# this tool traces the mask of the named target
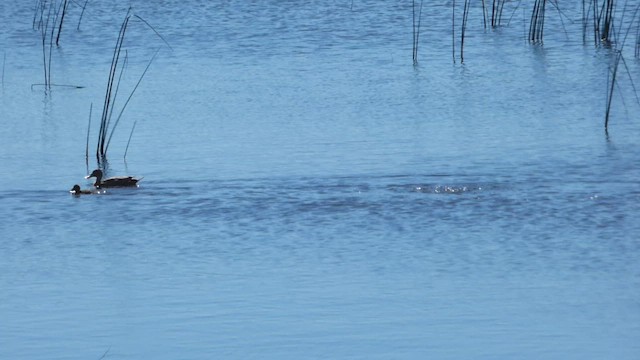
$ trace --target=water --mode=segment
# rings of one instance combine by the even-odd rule
[[[603,128],[607,69],[613,57],[610,49],[583,45],[579,9],[566,8],[565,34],[556,12],[548,13],[544,46],[524,42],[530,8],[514,10],[510,26],[484,32],[480,8],[471,11],[464,65],[452,64],[450,4],[425,6],[418,67],[411,65],[411,3],[362,1],[296,2],[132,2],[133,10],[163,35],[172,50],[139,20],[127,32],[128,65],[122,85],[130,92],[154,51],[161,50],[127,108],[109,150],[110,174],[144,176],[139,189],[110,190],[99,196],[72,197],[67,191],[94,168],[95,133],[115,39],[129,2],[89,3],[79,31],[74,29],[80,9],[72,6],[59,48],[52,49],[52,82],[82,85],[83,89],[54,88],[48,94],[31,84],[43,82],[39,32],[32,30],[33,4],[2,4],[0,47],[6,56],[1,97],[0,158],[3,168],[0,189],[0,358],[17,359],[263,358],[284,359],[546,358],[551,359],[637,359],[640,355],[639,251],[640,165],[638,109],[627,74],[619,78],[608,137]],[[94,103],[90,163],[85,165],[86,127],[90,103]],[[639,64],[628,47],[627,65],[636,84]],[[122,160],[131,128],[137,119],[126,162]]]

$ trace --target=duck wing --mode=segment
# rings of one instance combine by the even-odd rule
[[[140,179],[129,176],[123,176],[119,177],[112,177],[102,180],[100,186],[103,187],[135,187]]]

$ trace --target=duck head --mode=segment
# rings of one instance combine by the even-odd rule
[[[90,179],[88,178],[94,177],[99,181],[101,180],[103,176],[103,172],[99,169],[95,169],[90,175],[85,176],[85,179]]]

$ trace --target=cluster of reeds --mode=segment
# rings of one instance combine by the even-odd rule
[[[547,0],[535,0],[530,22],[529,33],[528,40],[534,42],[542,42],[543,38],[544,30],[544,25],[546,5]]]
[[[582,5],[583,37],[583,41],[586,42],[587,29],[591,27],[593,34],[593,41],[597,47],[600,43],[609,44],[612,42],[615,35],[614,21],[615,9],[615,0],[605,0],[601,3],[597,0],[590,0],[588,4],[586,0],[583,0]]]
[[[483,25],[486,30],[489,26],[493,29],[502,25],[502,15],[504,10],[504,6],[507,0],[493,0],[490,9],[486,0],[482,0]],[[464,0],[463,4],[460,37],[460,60],[462,64],[464,61],[464,48],[467,31],[469,13],[472,5],[470,0]],[[456,63],[456,4],[455,0],[452,3],[452,48],[453,62]],[[516,8],[519,6],[519,3]]]
[[[63,27],[64,20],[68,5],[68,0],[63,0],[58,3],[55,1],[37,0],[33,21],[33,28],[40,31],[43,57],[44,84],[34,84],[37,85],[43,85],[46,91],[51,90],[51,72],[52,50],[55,41],[56,46],[59,46],[60,37]]]
[[[491,27],[496,27],[501,26],[502,18],[504,7],[506,0],[493,0],[491,12]],[[483,0],[483,4],[484,4],[484,0]]]
[[[622,28],[627,7],[627,3],[624,4],[617,31],[614,25],[615,4],[613,0],[606,0],[603,4],[599,16],[594,18],[594,28],[600,29],[600,32],[594,32],[595,35],[600,35],[599,38],[601,42],[608,45],[615,56],[613,61],[609,68],[609,75],[607,79],[607,92],[605,114],[605,132],[608,132],[608,126],[610,118],[612,101],[618,78],[619,68],[621,64],[624,66],[633,90],[636,101],[640,106],[640,100],[630,71],[625,59],[623,51],[626,42],[629,36],[635,27],[636,34],[640,34],[640,4],[636,6],[631,18],[628,22],[627,28],[623,35]],[[636,35],[636,43],[635,56],[638,56],[638,35]],[[597,4],[597,0],[592,1]]]
[[[129,9],[121,25],[114,49],[105,93],[96,148],[96,157],[99,165],[106,160],[108,150],[115,131],[120,123],[122,116],[130,101],[159,51],[158,49],[150,60],[126,99],[116,112],[116,105],[123,75],[128,62],[128,55],[126,49],[123,49],[125,38],[130,21],[133,18],[140,20],[151,29],[170,47],[158,32],[147,22],[139,16],[132,14],[131,9]],[[88,161],[89,136],[91,125],[91,120],[92,106],[91,104],[87,137],[87,141],[86,156]],[[125,159],[137,120],[133,125],[131,130],[125,151]],[[115,119],[112,116],[117,112]]]
[[[620,79],[620,74],[626,71],[637,102],[640,106],[640,98],[637,93],[633,79],[622,50],[627,40],[630,36],[635,40],[634,47],[634,56],[640,59],[640,4],[631,4],[634,0],[626,0],[621,10],[616,8],[617,2],[613,0],[582,0],[583,42],[586,42],[589,27],[593,30],[593,35],[596,46],[605,45],[611,50],[612,54],[607,83],[605,117],[605,130],[610,121],[614,92]],[[561,10],[559,0],[534,0],[529,25],[528,34],[525,29],[525,36],[530,43],[543,43],[545,31],[545,20],[549,6],[558,12],[561,25],[564,30],[564,18],[571,19]],[[460,43],[459,55],[462,64],[465,59],[465,48],[467,33],[469,13],[472,5],[471,0],[465,0],[457,7],[456,0],[452,0],[452,47],[453,63],[457,60],[456,45],[457,40],[456,33],[456,14],[462,9],[459,39]],[[482,0],[482,5],[484,28],[501,26],[507,0],[493,0],[490,5],[487,0]],[[422,2],[418,8],[415,0],[413,0],[413,29],[414,39],[413,54],[414,66],[417,61],[417,40],[419,36],[420,16],[422,9]],[[519,7],[521,2],[514,4],[514,9],[509,22]]]
[[[31,86],[43,86],[46,92],[50,91],[52,86],[57,86],[81,88],[81,86],[61,84],[52,84],[51,68],[54,42],[56,46],[60,46],[60,39],[67,15],[69,6],[72,2],[68,0],[50,0],[37,0],[35,6],[32,26],[34,30],[40,31],[43,65],[44,83],[40,84],[34,84]],[[88,0],[85,0],[85,8]],[[80,23],[78,21],[78,29]]]
[[[464,43],[466,30],[468,19],[470,4],[470,0],[465,0],[464,3],[461,32],[460,55],[460,60],[462,64],[464,61]]]

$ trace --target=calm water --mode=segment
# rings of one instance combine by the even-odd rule
[[[41,37],[33,27],[33,2],[0,4],[0,52],[4,65],[0,103],[0,359],[172,359],[636,359],[640,357],[640,163],[638,107],[626,69],[619,78],[608,137],[603,128],[608,67],[614,56],[611,49],[582,43],[581,8],[565,8],[562,23],[556,9],[548,10],[544,46],[524,41],[532,5],[505,5],[509,26],[484,31],[480,8],[471,9],[464,65],[452,61],[450,4],[424,6],[418,67],[411,62],[411,5],[410,1],[313,1],[235,1],[89,2],[79,31],[75,29],[81,9],[71,6],[59,48],[52,48],[52,82],[79,85],[82,89],[31,87],[43,81]],[[109,174],[143,176],[141,187],[76,198],[67,193],[73,184],[91,185],[83,176],[97,165],[93,156],[85,163],[86,132],[91,102],[94,120],[90,142],[92,155],[109,67],[118,30],[129,5],[171,44],[171,50],[140,20],[132,19],[125,43],[129,61],[121,84],[128,93],[155,51],[161,50],[124,113],[109,150]],[[630,75],[638,85],[640,69],[631,44],[624,51]],[[123,156],[134,120],[136,125],[125,163]]]

